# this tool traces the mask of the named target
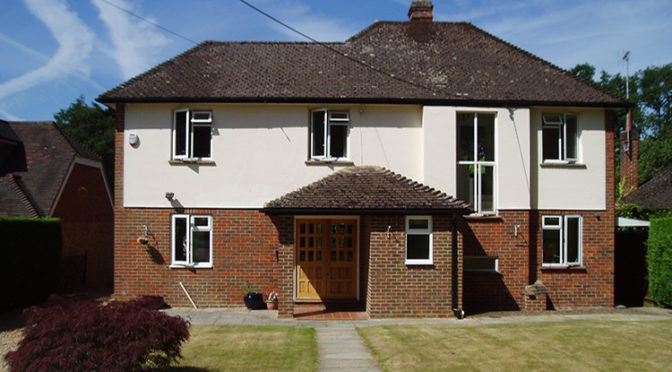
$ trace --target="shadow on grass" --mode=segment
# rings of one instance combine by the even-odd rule
[[[176,365],[175,367],[171,367],[166,370],[169,372],[205,372],[209,371],[209,369],[197,367],[182,366],[178,367]]]

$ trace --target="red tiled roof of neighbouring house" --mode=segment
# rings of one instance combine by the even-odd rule
[[[357,166],[343,169],[298,190],[287,194],[265,204],[265,211],[269,213],[313,213],[323,210],[329,210],[330,214],[335,211],[364,213],[368,212],[403,213],[417,212],[434,213],[448,212],[453,213],[460,213],[467,212],[469,205],[430,187],[414,181],[381,167],[371,166]]]
[[[313,102],[453,104],[470,105],[570,105],[609,107],[624,107],[627,101],[577,77],[468,23],[422,22],[377,22],[345,42],[325,43],[283,42],[205,42],[101,95],[98,100],[105,103],[126,102]]]
[[[652,178],[623,198],[623,202],[636,204],[642,207],[650,209],[661,209],[672,208],[672,166],[668,166],[668,167],[660,171]]]
[[[11,189],[15,195],[7,193],[0,203],[0,215],[16,215],[33,217],[33,213],[39,216],[48,216],[52,209],[71,166],[76,157],[84,158],[95,161],[100,161],[100,157],[73,139],[59,128],[52,122],[8,122],[9,127],[20,141],[21,151],[12,155],[22,157],[23,165],[22,169],[12,171],[7,174],[0,174],[3,184],[3,192]],[[25,208],[23,214],[13,214],[19,200]],[[2,203],[7,200],[7,204]]]

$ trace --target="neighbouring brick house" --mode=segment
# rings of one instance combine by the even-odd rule
[[[116,110],[115,241],[115,296],[125,298],[143,294],[162,294],[170,305],[189,305],[180,282],[199,306],[242,306],[243,286],[252,281],[262,292],[276,287],[280,294],[279,315],[291,317],[295,302],[349,301],[364,304],[370,316],[450,316],[455,311],[537,309],[613,305],[614,185],[614,112],[626,106],[627,102],[467,23],[432,22],[432,2],[414,2],[407,22],[377,22],[344,42],[328,43],[283,42],[206,42],[130,80],[97,98]],[[144,246],[136,240],[146,234],[149,240]]]
[[[63,243],[61,266],[60,286],[62,291],[97,290],[108,290],[112,287],[113,271],[113,202],[104,174],[100,157],[61,131],[54,122],[7,122],[0,120],[0,216],[29,217],[55,217],[61,219]]]

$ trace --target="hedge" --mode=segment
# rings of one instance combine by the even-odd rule
[[[672,306],[672,217],[652,219],[649,233],[648,246],[648,254],[649,286],[651,299],[661,306]]]
[[[50,218],[36,218],[0,217],[0,292],[0,308],[5,308],[35,304],[47,299],[49,294],[54,293],[58,290],[62,244],[62,236],[60,219]]]

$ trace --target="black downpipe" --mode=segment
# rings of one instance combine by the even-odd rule
[[[451,246],[452,244],[451,272],[452,278],[451,282],[452,288],[452,310],[455,316],[460,320],[464,318],[464,311],[458,307],[459,300],[458,297],[459,290],[458,283],[458,248],[457,225],[457,216],[454,212],[452,222],[452,239]]]

